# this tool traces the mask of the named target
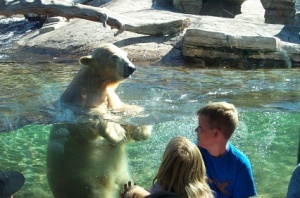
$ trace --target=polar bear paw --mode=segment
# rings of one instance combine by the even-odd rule
[[[104,121],[100,121],[102,122],[98,123],[98,130],[100,133],[100,135],[104,137],[106,141],[113,144],[125,141],[127,140],[126,132],[124,128],[119,124],[114,122]]]
[[[126,126],[124,127],[127,132],[133,140],[138,141],[140,141],[148,139],[151,134],[151,133],[153,126],[151,125],[135,126],[129,125],[131,126]]]

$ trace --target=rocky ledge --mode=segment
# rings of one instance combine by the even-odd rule
[[[287,25],[277,24],[269,24],[265,23],[265,9],[259,0],[250,0],[242,1],[241,8],[241,13],[229,18],[214,16],[187,14],[170,10],[158,9],[154,9],[152,0],[119,0],[110,2],[104,6],[112,11],[132,20],[140,20],[161,22],[171,20],[186,18],[190,19],[191,25],[180,33],[166,36],[155,37],[138,34],[130,32],[125,32],[115,37],[113,31],[107,28],[102,27],[100,23],[79,19],[73,19],[69,21],[62,19],[58,23],[57,21],[49,23],[39,30],[30,33],[21,38],[17,43],[15,51],[47,55],[55,60],[69,58],[74,59],[89,53],[101,43],[108,42],[113,43],[127,51],[129,56],[133,61],[145,64],[184,65],[190,64],[201,67],[216,67],[239,68],[247,69],[252,68],[290,68],[299,67],[300,63],[300,40],[299,35],[300,29],[300,25],[296,23]]]
[[[215,30],[212,28],[191,28],[187,29],[183,39],[182,50],[183,57],[187,60],[202,63],[203,66],[212,65],[216,65],[224,67],[245,68],[245,69],[258,68],[286,68],[299,67],[300,63],[300,51],[299,38],[297,38],[297,32],[299,32],[299,27],[290,27],[274,26],[271,28],[265,25],[258,25],[248,24],[247,28],[242,27],[245,31],[241,30],[234,32],[224,29]],[[248,32],[246,31],[252,26],[253,30]],[[237,23],[234,27],[238,27]]]

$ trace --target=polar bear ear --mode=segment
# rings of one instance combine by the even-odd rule
[[[87,56],[84,56],[79,59],[79,63],[86,66],[90,66],[91,65],[91,61],[92,57],[91,55]]]

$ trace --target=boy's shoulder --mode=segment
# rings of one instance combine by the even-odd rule
[[[233,155],[236,160],[242,162],[240,163],[245,163],[250,165],[250,162],[248,158],[243,152],[233,145],[234,144],[229,143],[228,146],[229,144],[228,148],[228,152],[232,154],[230,155]]]

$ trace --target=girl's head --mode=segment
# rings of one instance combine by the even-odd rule
[[[185,198],[192,197],[204,197],[211,194],[209,187],[206,182],[206,171],[204,163],[200,152],[198,147],[191,141],[184,137],[173,137],[169,142],[166,147],[160,167],[156,177],[153,179],[165,190],[174,192],[180,195]]]

